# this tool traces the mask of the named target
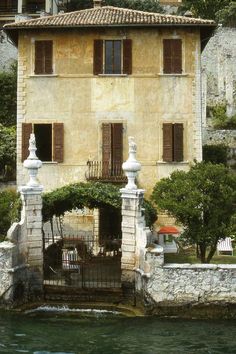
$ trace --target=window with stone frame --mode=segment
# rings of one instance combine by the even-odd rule
[[[53,161],[56,162],[63,162],[64,140],[64,130],[63,123],[42,124],[22,123],[22,161],[28,158],[29,152],[28,150],[30,134],[33,132],[35,134],[37,151],[36,152],[37,157],[42,161],[47,162]]]
[[[35,43],[35,64],[34,73],[37,75],[49,75],[53,73],[53,41],[51,40],[36,40]]]
[[[123,74],[132,75],[132,39],[118,40],[105,40],[95,39],[94,42],[94,67],[93,69],[94,75],[104,74],[111,75],[118,75]]]
[[[163,73],[166,74],[181,74],[183,70],[182,65],[182,40],[180,39],[164,39],[163,42]]]
[[[164,123],[163,126],[163,161],[168,162],[179,162],[183,161],[184,156],[183,155],[183,124],[181,123]]]

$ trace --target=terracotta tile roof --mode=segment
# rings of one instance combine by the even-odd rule
[[[180,233],[178,229],[176,227],[172,226],[165,226],[161,228],[158,232],[158,234],[178,234]]]
[[[181,16],[163,14],[146,12],[128,9],[109,6],[102,7],[94,8],[51,16],[41,17],[36,19],[7,24],[3,27],[7,29],[16,28],[23,28],[66,27],[70,27],[109,26],[134,26],[145,25],[149,26],[162,25],[187,25],[214,26],[215,22],[211,20],[206,20],[198,18],[192,18]]]

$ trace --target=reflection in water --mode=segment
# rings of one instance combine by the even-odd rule
[[[0,312],[0,353],[64,354],[111,354],[115,353],[124,354],[160,354],[164,353],[173,354],[177,353],[184,354],[205,353],[203,354],[226,353],[232,354],[236,352],[236,321],[192,321],[173,319],[159,319],[155,317],[126,317],[121,315],[98,311],[76,312],[71,312],[65,307],[61,309],[54,308],[52,313],[48,308],[41,308],[37,311],[29,311],[25,314],[8,313]]]

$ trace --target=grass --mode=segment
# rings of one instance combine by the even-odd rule
[[[194,248],[189,248],[187,249],[180,249],[179,253],[177,254],[165,254],[164,259],[166,264],[167,263],[175,263],[179,264],[183,263],[198,264],[202,262],[196,257],[196,253]],[[213,264],[236,264],[236,248],[234,248],[233,256],[229,255],[219,255],[215,254],[210,263]]]

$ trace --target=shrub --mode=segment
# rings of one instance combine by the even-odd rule
[[[234,115],[230,117],[227,116],[226,109],[226,104],[216,104],[218,105],[209,108],[209,112],[212,117],[213,127],[216,129],[236,129],[236,115]]]
[[[218,145],[204,145],[203,148],[203,160],[206,162],[210,162],[216,164],[222,163],[223,164],[226,166],[227,165],[228,155],[229,148],[225,145],[224,144],[220,144]]]
[[[18,195],[14,190],[10,189],[5,189],[7,190],[0,191],[0,241],[3,241],[11,224],[18,219],[19,215],[19,204],[20,204]]]

